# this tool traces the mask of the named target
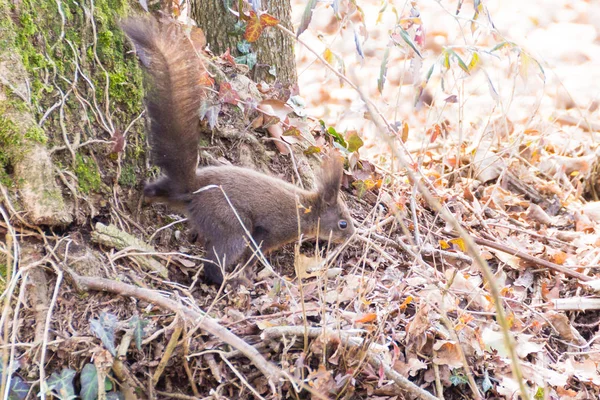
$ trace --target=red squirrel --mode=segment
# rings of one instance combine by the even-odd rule
[[[204,264],[204,276],[209,282],[220,285],[223,281],[222,266],[227,272],[239,262],[247,260],[253,254],[244,226],[264,253],[298,240],[299,232],[306,238],[318,238],[340,244],[351,236],[355,230],[347,206],[339,195],[343,170],[343,160],[335,155],[326,156],[320,173],[316,191],[305,190],[283,180],[246,168],[230,166],[198,168],[199,115],[203,94],[200,77],[204,68],[183,28],[176,23],[162,24],[151,18],[133,18],[122,23],[122,28],[133,43],[141,63],[147,75],[146,105],[151,124],[149,135],[152,157],[164,174],[160,179],[145,185],[144,195],[151,200],[164,201],[186,212],[195,231],[203,238],[208,262]]]

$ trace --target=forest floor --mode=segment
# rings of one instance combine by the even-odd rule
[[[465,2],[457,13],[457,2],[416,2],[417,13],[409,13],[411,2],[359,2],[363,15],[348,8],[342,10],[351,14],[343,23],[336,20],[332,7],[318,6],[302,39],[322,54],[329,50],[334,54],[331,64],[338,68],[343,60],[345,71],[359,85],[398,132],[420,173],[432,182],[436,196],[444,201],[473,236],[486,238],[594,278],[600,261],[598,182],[600,106],[600,3],[592,1],[485,1],[488,14],[482,13],[474,23],[473,2]],[[538,398],[596,398],[599,392],[598,353],[599,313],[594,305],[596,290],[579,280],[550,272],[516,255],[480,247],[493,269],[503,297],[526,378]],[[412,260],[398,292],[412,295],[417,315],[408,324],[379,329],[392,335],[402,331],[404,347],[401,371],[411,377],[420,369],[426,370],[446,385],[456,384],[460,353],[454,349],[456,338],[439,326],[442,314],[453,313],[454,326],[478,383],[493,375],[495,394],[513,398],[515,387],[507,367],[506,350],[499,341],[497,322],[486,313],[493,311],[489,290],[474,266],[467,268],[446,257],[432,263],[446,278],[443,285],[423,275],[422,267]],[[299,44],[297,54],[300,87],[310,115],[324,120],[341,131],[357,130],[365,142],[360,154],[389,170],[392,151],[369,116],[359,94],[316,61],[314,55]],[[408,241],[444,248],[451,227],[436,219],[413,223]],[[421,61],[398,33],[398,18],[402,27],[418,34],[409,17],[418,17],[424,35]],[[415,106],[415,98],[432,64],[436,68],[424,87],[433,99],[429,106]],[[444,64],[444,48],[456,51],[468,69],[457,67],[457,59],[449,56],[449,69]],[[403,189],[389,193],[405,205],[414,193]],[[294,2],[294,21],[300,22],[305,3]],[[448,305],[431,307],[433,292],[445,299]],[[411,346],[417,355],[426,347],[432,359],[409,355]],[[385,86],[378,88],[383,64],[387,66]],[[518,51],[496,51],[510,41]],[[478,68],[470,69],[474,52],[478,57]],[[435,372],[435,364],[445,367]]]
[[[472,3],[436,1],[395,4],[361,1],[359,11],[349,2],[337,2],[342,21],[336,20],[331,4],[318,2],[309,27],[299,38],[362,89],[375,108],[371,114],[358,93],[298,43],[297,54],[300,94],[306,102],[306,114],[332,128],[334,134],[352,143],[344,192],[360,231],[347,246],[317,251],[312,243],[303,244],[297,253],[293,244],[268,256],[269,269],[260,267],[253,287],[240,286],[222,291],[202,283],[201,274],[202,249],[190,241],[180,217],[164,206],[141,206],[138,188],[129,189],[110,180],[111,159],[104,157],[106,192],[84,197],[96,207],[90,220],[60,232],[20,226],[17,235],[6,221],[0,226],[7,238],[3,251],[9,261],[21,245],[20,274],[7,282],[2,322],[14,319],[10,344],[2,346],[3,365],[10,361],[10,392],[14,399],[34,398],[43,379],[56,398],[66,399],[78,392],[83,399],[94,399],[101,381],[110,399],[126,392],[130,398],[277,398],[266,379],[275,364],[287,373],[280,389],[286,398],[400,399],[405,398],[517,398],[521,385],[535,399],[596,398],[600,395],[598,273],[600,262],[599,142],[600,106],[600,4],[593,1],[532,1],[496,0],[475,11]],[[293,2],[293,20],[297,28],[307,2]],[[290,170],[288,159],[270,148],[272,157]],[[395,133],[381,133],[377,112]],[[110,154],[106,142],[90,148],[102,155]],[[451,213],[439,212],[426,193]],[[218,325],[244,340],[241,345]],[[407,170],[423,185],[418,191]],[[120,229],[105,232],[102,222]]]

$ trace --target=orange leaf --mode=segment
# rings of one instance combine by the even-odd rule
[[[201,51],[206,45],[207,44],[205,35],[204,34],[202,29],[197,27],[192,27],[190,33],[190,39],[196,50],[197,51]]]
[[[333,65],[334,60],[334,56],[333,54],[329,48],[326,48],[324,52],[323,53],[323,57],[327,62],[328,64]]]
[[[553,262],[560,265],[564,264],[567,258],[567,254],[565,252],[559,251],[557,253],[553,255]]]
[[[225,53],[221,56],[221,58],[231,65],[235,67],[236,63],[234,59],[231,55],[230,53],[230,49],[228,48]]]
[[[515,317],[514,313],[509,313],[506,317],[507,322],[511,328],[514,325],[515,321]]]
[[[175,1],[172,1],[170,5],[171,7],[171,11],[174,17],[179,17],[181,14],[181,8],[179,2]]]
[[[246,29],[244,37],[248,42],[255,42],[260,36],[264,28],[261,24],[260,20],[256,13],[252,11],[247,22]]]
[[[226,82],[221,82],[219,90],[219,99],[226,103],[233,104],[231,105],[236,105],[240,99],[238,94],[232,87],[230,83]]]
[[[507,296],[511,294],[513,292],[511,288],[507,287],[503,287],[500,291],[501,295],[503,296]]]
[[[471,314],[469,314],[465,313],[461,315],[459,319],[462,323],[466,325],[475,319],[475,317]]]
[[[274,26],[278,24],[279,24],[279,20],[276,18],[267,13],[260,15],[260,22],[263,27],[270,26]]]
[[[550,287],[549,287],[548,283],[544,282],[541,285],[541,293],[543,297],[547,297],[550,291]]]
[[[203,72],[200,77],[199,84],[202,86],[209,87],[213,87],[215,82],[213,78],[209,75],[207,71],[203,71]]]
[[[408,305],[412,303],[414,299],[412,296],[407,296],[407,297],[401,305],[399,306],[400,310],[404,310],[406,309]]]
[[[458,165],[458,160],[455,153],[453,152],[453,153],[448,155],[443,160],[445,164],[451,167],[457,167]]]
[[[354,321],[357,323],[369,323],[374,321],[377,319],[377,315],[374,313],[369,313]]]
[[[437,124],[434,124],[432,128],[428,129],[427,133],[430,135],[430,143],[434,143],[435,141],[442,133],[440,125],[436,123]]]
[[[456,239],[451,239],[449,242],[457,246],[462,252],[466,252],[466,246],[463,239],[461,238],[454,238]]]
[[[402,143],[406,143],[407,139],[408,141],[409,130],[409,126],[407,122],[405,121],[404,120],[402,124],[402,128],[401,139]]]

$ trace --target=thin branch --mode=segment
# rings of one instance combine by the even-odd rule
[[[93,290],[113,293],[124,296],[132,297],[149,302],[167,310],[177,313],[194,325],[199,324],[200,328],[240,351],[266,376],[273,392],[276,393],[275,386],[285,376],[283,372],[273,364],[265,359],[257,350],[222,326],[216,320],[200,311],[197,311],[165,297],[158,292],[152,290],[140,288],[131,285],[102,278],[81,276],[66,267],[66,271],[80,290],[88,291]]]

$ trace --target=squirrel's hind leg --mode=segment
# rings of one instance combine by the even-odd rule
[[[247,248],[247,243],[242,234],[233,236],[226,236],[222,235],[218,237],[207,239],[205,243],[206,257],[208,261],[204,263],[205,279],[211,283],[218,285],[223,284],[223,268],[227,272],[231,272],[231,267],[235,266],[237,262],[244,262]]]

